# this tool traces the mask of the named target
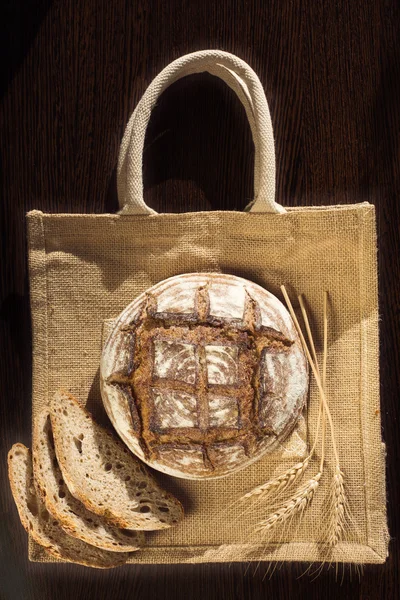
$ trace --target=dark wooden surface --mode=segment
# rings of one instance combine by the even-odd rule
[[[400,86],[399,4],[394,1],[335,0],[330,2],[311,0],[218,0],[81,1],[3,0],[2,36],[1,143],[1,236],[0,240],[1,416],[1,525],[0,600],[38,599],[203,598],[335,598],[390,599],[399,597],[399,433],[398,424],[400,377],[399,352],[400,270],[399,266]],[[277,159],[277,201],[289,205],[352,203],[366,200],[375,203],[378,217],[381,327],[381,386],[383,433],[386,442],[391,554],[385,566],[366,566],[361,580],[346,567],[341,585],[333,569],[323,572],[314,582],[307,576],[298,579],[305,566],[285,565],[263,582],[264,565],[254,574],[243,565],[131,566],[104,573],[79,567],[29,564],[27,560],[27,537],[19,523],[6,480],[6,452],[16,440],[30,445],[31,346],[24,214],[33,208],[54,212],[100,212],[117,210],[115,170],[120,140],[129,115],[150,81],[168,62],[189,51],[216,47],[240,55],[257,71],[266,90],[275,130]],[[178,83],[165,93],[154,113],[146,140],[145,163],[146,201],[160,211],[243,208],[252,194],[252,142],[241,106],[225,86],[209,76],[196,76]]]

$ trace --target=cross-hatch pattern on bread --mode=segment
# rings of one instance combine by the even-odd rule
[[[131,410],[133,425],[145,456],[151,461],[169,449],[201,448],[205,468],[213,469],[215,446],[233,441],[241,446],[247,456],[252,457],[258,438],[276,434],[260,404],[263,377],[260,373],[260,362],[266,354],[286,353],[294,343],[277,331],[261,325],[260,308],[246,290],[243,318],[226,322],[210,316],[210,302],[207,285],[197,288],[195,300],[195,314],[158,314],[156,298],[148,294],[138,318],[122,330],[131,336],[127,370],[113,372],[106,383],[118,386],[128,399]]]

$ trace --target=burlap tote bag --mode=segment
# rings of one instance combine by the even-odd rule
[[[165,278],[182,273],[215,271],[242,276],[261,285],[282,299],[280,285],[284,283],[297,307],[296,294],[303,293],[310,308],[310,318],[319,357],[321,353],[323,291],[330,291],[329,341],[326,385],[354,526],[327,557],[322,545],[326,503],[332,478],[333,454],[328,444],[325,474],[312,502],[297,525],[281,528],[269,539],[253,534],[255,520],[266,517],[263,507],[247,516],[242,504],[233,502],[249,490],[299,461],[314,438],[319,400],[318,389],[311,378],[307,412],[285,446],[238,473],[212,481],[189,481],[156,474],[161,483],[183,501],[187,513],[181,526],[149,536],[147,546],[129,560],[136,563],[189,563],[256,560],[335,561],[378,564],[386,560],[388,542],[385,504],[384,449],[381,439],[379,392],[377,279],[375,209],[368,203],[331,207],[285,208],[275,203],[275,159],[272,126],[264,91],[255,73],[241,59],[221,51],[204,51],[185,56],[166,67],[148,88],[129,121],[121,148],[118,172],[119,214],[88,215],[44,214],[36,210],[28,214],[30,288],[33,331],[33,418],[60,386],[68,389],[101,419],[102,407],[99,385],[99,360],[103,341],[114,317],[141,292]],[[175,81],[187,75],[206,71],[221,78],[234,90],[245,108],[255,145],[254,200],[246,212],[221,211],[178,214],[156,214],[143,201],[142,158],[145,134],[152,110],[162,92]],[[30,543],[30,560],[51,561],[42,549]],[[312,463],[309,467],[310,478],[317,468]]]

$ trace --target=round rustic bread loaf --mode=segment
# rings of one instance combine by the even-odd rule
[[[176,276],[159,283],[142,294],[119,315],[104,347],[101,360],[101,387],[103,402],[113,425],[132,452],[155,469],[181,478],[198,479],[224,476],[248,465],[283,441],[293,428],[305,402],[308,386],[307,362],[291,317],[281,302],[273,295],[254,283],[232,275],[195,273]]]

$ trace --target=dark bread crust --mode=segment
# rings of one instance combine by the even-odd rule
[[[160,294],[157,288],[168,291],[167,280],[139,298],[132,318],[128,320],[129,307],[122,314],[111,337],[113,357],[124,356],[123,367],[113,371],[107,363],[107,341],[102,360],[102,394],[107,409],[109,389],[122,396],[131,413],[130,423],[136,442],[136,449],[131,446],[126,435],[123,440],[149,464],[166,472],[191,478],[221,476],[252,460],[284,439],[293,427],[304,405],[307,389],[307,365],[293,326],[290,332],[284,322],[284,308],[274,296],[280,311],[272,320],[276,328],[263,324],[264,309],[251,295],[253,284],[232,276],[208,274],[201,276],[205,282],[192,291],[194,301],[192,310],[179,312],[174,305],[173,289],[168,310],[159,310]],[[245,282],[242,315],[234,307],[219,317],[215,308],[215,297],[219,295],[215,283],[218,278],[229,281]],[[299,369],[299,393],[294,405],[285,408],[286,398],[293,393],[293,381]],[[267,360],[275,374],[272,382],[265,367]],[[196,279],[196,274],[171,278],[170,282],[191,277]],[[233,304],[239,304],[233,295]],[[118,360],[111,358],[110,365]]]

